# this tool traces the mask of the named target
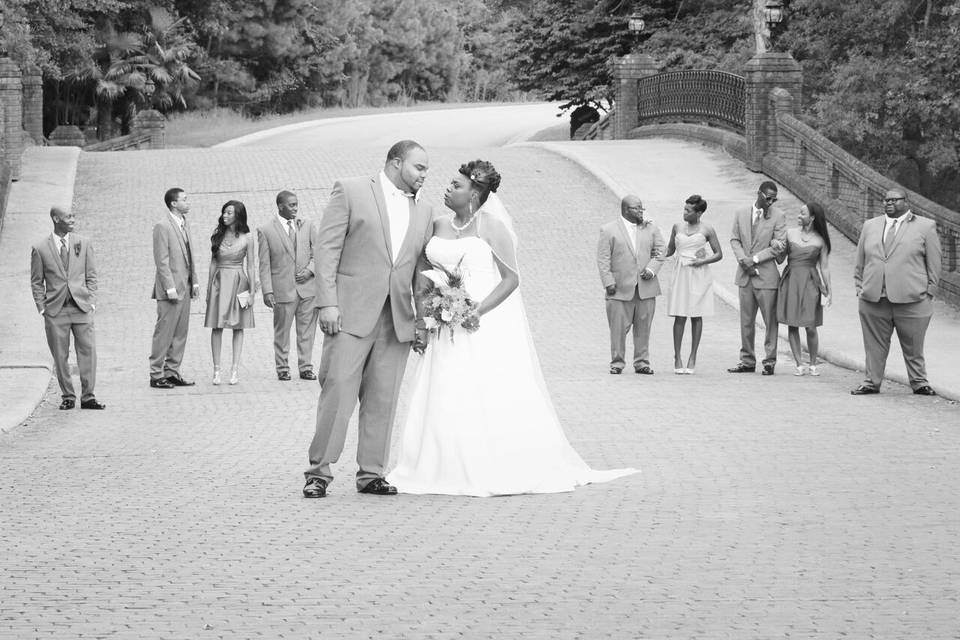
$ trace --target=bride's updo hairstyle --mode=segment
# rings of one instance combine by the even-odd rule
[[[492,192],[496,192],[500,184],[501,178],[500,174],[490,162],[482,160],[474,160],[460,166],[459,172],[470,180],[479,195],[479,201],[481,205],[485,202],[488,196]]]

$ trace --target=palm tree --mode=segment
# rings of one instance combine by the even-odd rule
[[[130,122],[138,110],[155,106],[164,111],[176,106],[186,106],[183,90],[201,79],[186,62],[192,50],[192,43],[184,34],[185,19],[175,20],[165,9],[154,7],[149,10],[150,20],[143,33],[118,32],[113,25],[106,25],[98,34],[100,43],[91,56],[66,76],[67,83],[79,83],[92,89],[95,104],[98,127],[98,139],[107,139],[114,134],[116,116],[120,118],[121,133],[128,133]]]

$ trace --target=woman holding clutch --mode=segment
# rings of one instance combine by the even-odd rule
[[[684,222],[673,225],[667,248],[667,257],[677,254],[672,283],[668,295],[668,315],[674,316],[673,337],[674,346],[675,374],[694,374],[698,350],[702,332],[702,317],[713,315],[714,307],[713,277],[707,265],[722,260],[722,252],[716,231],[710,226],[700,221],[708,203],[699,195],[692,195],[685,202],[683,217]],[[691,320],[691,352],[685,367],[681,355],[681,345],[687,317]]]
[[[238,370],[243,343],[243,329],[254,327],[254,316],[252,310],[253,295],[259,287],[256,278],[257,271],[254,267],[254,240],[247,223],[247,213],[243,203],[233,199],[223,205],[216,229],[211,237],[212,258],[207,291],[207,304],[204,327],[211,328],[211,345],[214,370],[213,385],[221,384],[221,358],[223,329],[232,329],[233,358],[229,384],[235,384],[239,381]]]
[[[812,202],[801,207],[798,217],[799,227],[787,229],[787,265],[782,274],[777,299],[777,317],[779,322],[788,326],[788,339],[796,366],[795,375],[819,375],[817,364],[819,340],[817,327],[822,325],[823,305],[829,305],[831,292],[829,268],[829,256],[831,245],[824,210],[820,204]],[[805,328],[810,359],[809,367],[803,365],[799,328]]]

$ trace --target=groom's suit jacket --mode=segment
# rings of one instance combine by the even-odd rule
[[[341,310],[341,331],[360,337],[368,335],[374,330],[384,304],[389,295],[396,336],[402,343],[414,340],[414,319],[413,292],[418,273],[428,267],[423,254],[424,247],[432,234],[433,208],[411,198],[409,226],[397,258],[393,261],[387,208],[378,176],[346,179],[335,183],[330,200],[318,225],[319,244],[314,256],[317,269],[315,307],[337,306]]]
[[[909,303],[922,301],[933,295],[940,278],[942,250],[935,222],[907,210],[888,251],[883,249],[883,234],[885,230],[885,216],[878,216],[865,221],[862,227],[857,248],[857,259],[854,275],[856,290],[862,299],[871,302],[878,302],[885,288],[885,296],[891,303]]]

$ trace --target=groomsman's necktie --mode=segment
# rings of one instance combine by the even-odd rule
[[[889,224],[883,239],[883,245],[885,254],[889,252],[889,249],[896,232],[897,222],[892,222],[894,223]]]
[[[753,217],[751,239],[752,241],[756,237],[759,223],[762,212],[754,212]]]
[[[68,254],[69,254],[65,237],[60,237],[60,255],[62,263],[65,269],[67,268],[68,264]]]
[[[288,231],[288,235],[290,240],[295,252],[296,248],[296,234],[294,226],[294,220],[287,220]]]

